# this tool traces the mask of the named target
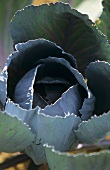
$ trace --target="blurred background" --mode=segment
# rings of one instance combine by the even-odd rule
[[[21,9],[27,5],[33,4],[35,5],[39,5],[43,3],[48,3],[52,2],[54,3],[58,1],[59,0],[15,0],[17,1],[11,0],[0,0],[0,8],[1,6],[0,13],[0,71],[4,67],[6,60],[10,53],[12,53],[13,49],[13,45],[12,40],[9,33],[9,23],[13,15],[14,15],[16,11]],[[0,153],[0,170],[6,169],[7,170],[47,170],[47,165],[40,166],[36,167],[30,159],[26,156],[24,156],[19,153],[11,154],[4,153]],[[88,14],[90,19],[94,22],[98,19],[102,12],[102,0],[62,0],[63,2],[68,3],[74,8],[75,8],[80,12],[84,14]]]
[[[68,3],[74,8],[75,8],[80,12],[86,14],[88,14],[91,20],[92,19],[94,21],[99,17],[102,11],[102,0],[62,0],[63,2]],[[42,0],[33,0],[33,4],[38,5],[42,4]],[[43,0],[44,3],[55,2],[59,1],[57,0]]]

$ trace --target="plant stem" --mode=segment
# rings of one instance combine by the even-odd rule
[[[2,163],[0,165],[0,170],[3,170],[16,165],[17,164],[24,162],[28,160],[32,160],[25,154],[21,154],[10,158],[6,160]]]

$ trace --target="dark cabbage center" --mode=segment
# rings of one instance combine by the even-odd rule
[[[53,103],[61,97],[61,96],[66,90],[77,82],[74,76],[65,66],[58,63],[54,63],[54,62],[52,63],[48,63],[42,64],[40,68],[38,69],[38,73],[36,77],[36,79],[34,85],[34,97],[33,106],[34,108],[37,104],[38,103],[34,101],[36,100],[35,94],[38,94],[47,104],[51,104]]]

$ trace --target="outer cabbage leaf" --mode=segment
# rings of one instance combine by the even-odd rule
[[[62,153],[59,151],[55,151],[54,147],[50,146],[47,145],[49,144],[45,144],[44,147],[45,147],[46,155],[48,162],[50,170],[73,170],[71,169],[78,170],[83,170],[87,169],[92,170],[94,169],[101,170],[105,169],[108,170],[109,168],[110,161],[109,163],[110,157],[110,151],[104,151],[96,153],[88,154],[74,154]]]
[[[78,67],[81,72],[83,72],[89,62],[94,61],[97,59],[110,61],[109,52],[110,47],[109,46],[104,36],[99,32],[94,23],[93,23],[89,20],[87,15],[83,15],[75,10],[76,9],[71,9],[69,5],[60,2],[58,3],[48,5],[44,4],[40,6],[29,6],[20,11],[17,12],[13,18],[10,25],[10,31],[15,44],[19,43],[20,42],[25,42],[29,40],[41,38],[44,38],[53,42],[60,46],[67,52],[71,54],[76,58],[78,63]]]
[[[69,113],[63,116],[56,116],[58,115],[53,116],[45,115],[45,110],[42,109],[42,110],[38,107],[37,107],[34,109],[30,110],[26,110],[21,108],[8,100],[6,104],[6,108],[5,108],[8,114],[13,116],[16,114],[17,117],[30,126],[32,130],[36,135],[36,137],[34,141],[29,147],[25,148],[25,152],[33,159],[36,164],[39,164],[44,163],[47,161],[45,156],[45,152],[43,146],[43,144],[47,142],[47,143],[55,145],[57,149],[62,149],[60,150],[64,151],[68,150],[71,146],[76,144],[77,141],[75,136],[74,134],[74,130],[77,129],[78,125],[80,122],[81,121],[79,117],[78,117],[72,113],[71,112],[71,116]],[[62,103],[60,103],[60,107],[62,107]],[[54,112],[54,110],[50,110],[50,112]],[[59,112],[63,111],[59,109]],[[65,100],[65,96],[64,94],[64,98]],[[59,99],[62,100],[63,102],[63,99]]]
[[[94,144],[99,142],[106,136],[110,133],[110,93],[110,64],[106,63],[108,62],[101,61],[97,61],[98,62],[90,63],[86,71],[86,76],[88,80],[87,83],[90,90],[91,90],[94,95],[96,99],[95,104],[95,108],[93,112],[93,113],[95,116],[90,119],[90,120],[86,122],[82,122],[79,126],[78,130],[76,130],[76,135],[80,142],[86,143],[90,143]],[[99,116],[96,116],[97,115]]]
[[[1,138],[0,143],[0,152],[11,152],[24,151],[25,148],[29,146],[30,146],[30,145],[34,140],[34,135],[32,131],[30,130],[29,126],[28,126],[21,121],[23,120],[17,119],[18,118],[14,115],[15,116],[8,115],[7,111],[5,112],[0,112],[0,140]]]
[[[110,134],[110,110],[108,113],[104,113],[104,114],[98,117],[99,116],[95,116],[90,119],[91,120],[85,121],[84,121],[81,123],[76,131],[76,135],[78,140],[83,143],[94,144],[98,143],[103,139],[109,134]]]
[[[87,83],[88,87],[91,91],[95,97],[96,99],[95,105],[94,114],[99,115],[105,113],[103,112],[108,112],[110,109],[110,64],[107,64],[109,63],[102,61],[104,62],[96,61],[98,62],[90,63],[90,64],[87,68],[86,72],[86,76],[88,80]]]

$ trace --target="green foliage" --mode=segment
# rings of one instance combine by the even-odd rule
[[[108,0],[103,0],[103,4],[102,2],[103,6],[103,12],[98,21],[96,21],[97,25],[100,31],[101,29],[102,33],[104,33],[106,35],[109,42],[110,44],[110,1]]]
[[[94,169],[99,170],[109,170],[110,164],[110,151],[101,152],[97,153],[85,154],[86,153],[78,154],[73,154],[71,155],[66,153],[62,153],[58,151],[55,150],[54,147],[48,146],[47,144],[45,145],[46,155],[48,159],[48,163],[50,168],[50,170],[87,170],[85,169],[92,170]]]
[[[106,169],[108,170],[110,153],[106,151],[91,155],[83,154],[71,155],[61,152],[68,152],[68,150],[76,146],[78,142],[89,144],[96,144],[105,138],[110,132],[110,64],[104,61],[95,61],[98,60],[105,60],[110,62],[110,46],[105,37],[97,28],[95,24],[88,19],[88,17],[71,8],[68,4],[58,2],[55,4],[36,6],[31,5],[17,12],[11,21],[10,30],[14,43],[16,52],[13,53],[7,61],[6,66],[0,76],[0,108],[5,110],[0,112],[0,136],[2,140],[0,142],[0,151],[19,151],[23,150],[37,164],[48,162],[50,170],[70,170],[74,168],[75,170],[96,169]],[[101,24],[108,20],[109,12],[109,8],[107,7],[108,1],[104,0],[104,11],[100,19],[101,23],[99,25],[102,29]],[[13,11],[21,7],[18,1],[18,4],[12,1],[9,1],[7,9],[10,9],[11,5],[15,6],[14,10],[9,11],[9,17],[12,15]],[[85,73],[85,68],[87,67],[86,71],[87,85],[83,77],[76,67],[76,59],[78,63],[78,69],[83,73]],[[109,28],[105,32],[109,39]],[[51,146],[54,146],[59,152],[55,151]],[[1,40],[5,37],[1,33]],[[82,1],[77,1],[76,5],[77,5]],[[7,4],[5,0],[4,9]],[[109,27],[106,23],[105,27]],[[7,24],[9,18],[7,17]]]
[[[2,112],[0,110],[0,138],[1,136],[0,145],[0,151],[3,152],[1,151],[8,152],[12,152],[23,151],[25,147],[30,145],[34,139],[34,135],[26,124],[25,124],[15,116],[11,117],[13,116],[7,115],[10,113]]]
[[[51,6],[46,5],[38,6],[39,7],[32,6],[28,7],[21,11],[16,13],[10,25],[10,31],[15,44],[22,42],[25,42],[29,40],[41,38],[45,38],[46,39],[54,42],[61,47],[67,52],[71,54],[77,59],[78,65],[79,70],[84,73],[84,71],[86,67],[89,63],[90,61],[94,61],[98,59],[103,60],[110,61],[108,45],[105,38],[97,29],[94,23],[93,23],[89,20],[87,16],[83,15],[75,10],[76,9],[71,9],[69,5],[60,2],[55,5],[49,5]]]
[[[103,115],[99,117],[97,116],[90,118],[92,119],[86,122],[82,122],[79,126],[78,130],[76,131],[76,135],[80,142],[85,143],[91,144],[95,144],[97,143],[106,137],[108,133],[109,135],[110,131],[110,123],[109,125],[110,117],[110,110],[107,114],[103,114]]]

